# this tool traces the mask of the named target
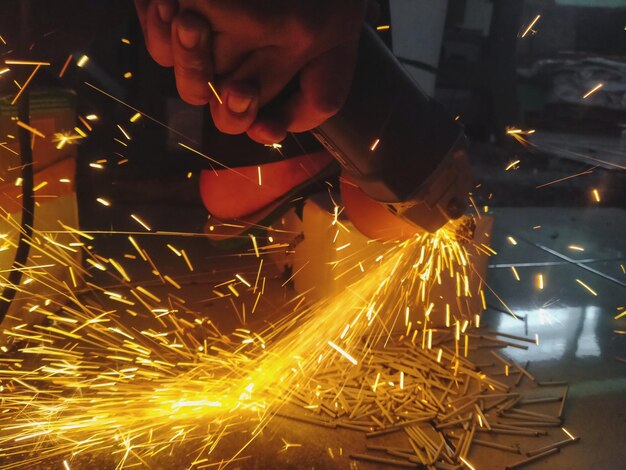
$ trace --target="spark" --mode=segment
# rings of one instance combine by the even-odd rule
[[[31,133],[41,138],[46,138],[45,134],[44,134],[35,128],[23,122],[18,120],[17,123],[18,126],[21,127]]]
[[[380,143],[380,139],[376,139],[372,144],[370,148],[371,151],[374,152],[376,150]]]
[[[512,162],[505,168],[505,171],[509,171],[509,170],[514,168],[522,161],[520,160],[516,160]]]
[[[593,189],[592,192],[594,199],[597,202],[601,202],[601,199],[599,191],[597,189]]]
[[[515,246],[517,245],[517,241],[511,236],[508,236],[507,239],[511,245]]]
[[[471,470],[476,470],[474,466],[469,463],[466,459],[461,456],[459,456],[459,459]]]
[[[543,290],[545,285],[544,284],[544,278],[543,274],[538,274],[536,278],[537,283],[537,287],[539,290]]]
[[[142,116],[142,114],[138,112],[137,112],[128,120],[132,123],[133,123],[137,122]]]
[[[96,201],[103,205],[107,207],[111,206],[111,203],[107,200],[103,198],[100,197],[96,199]]]
[[[266,144],[263,146],[270,148],[275,149],[273,150],[278,150],[282,149],[282,144],[278,143],[274,143],[270,144]]]
[[[40,183],[33,188],[33,192],[35,192],[39,190],[48,185],[48,182],[46,181],[44,181]]]
[[[63,77],[72,60],[73,56],[74,55],[70,54],[69,55],[66,60],[59,73],[58,77],[61,78]]]
[[[531,22],[524,31],[521,36],[521,38],[524,38],[532,29],[539,20],[541,17],[541,15],[539,13]]]
[[[294,448],[300,447],[303,445],[301,444],[295,443],[291,443],[287,442],[284,438],[281,438],[284,444],[283,448],[280,450],[284,452],[293,447]]]
[[[253,286],[247,281],[239,274],[235,274],[235,277],[245,285],[250,288]]]
[[[584,100],[599,90],[603,87],[603,83],[599,83],[587,92],[583,97]]]
[[[560,428],[563,430],[563,431],[570,439],[575,440],[576,438],[567,430],[563,427]]]
[[[259,166],[257,166],[258,180],[258,185],[261,186],[262,186],[262,180],[261,167]]]
[[[219,104],[222,105],[223,103],[222,99],[221,98],[213,84],[209,81],[208,84],[213,93],[217,99]]]
[[[193,266],[185,250],[184,249],[180,249],[181,253],[185,262],[188,267],[189,270],[193,272],[194,270]]]
[[[385,31],[390,29],[390,25],[380,25],[376,27],[377,31]]]
[[[568,248],[569,250],[574,251],[583,252],[585,251],[583,247],[576,245],[569,245]]]
[[[148,119],[161,126],[167,129],[171,132],[179,136],[189,140],[193,142],[193,138],[192,140],[180,132],[164,123],[153,117],[142,112],[136,108],[116,97],[88,82],[84,82],[85,85],[130,109],[141,114]]]
[[[576,282],[582,286],[593,295],[596,296],[598,296],[598,294],[590,287],[582,281],[580,279],[576,279]]]
[[[330,346],[338,352],[344,357],[348,360],[355,365],[359,365],[356,359],[354,358],[344,350],[331,341],[328,341],[328,345]]]
[[[548,182],[538,186],[536,186],[536,189],[538,189],[571,179],[581,176],[587,175],[593,173],[594,169],[590,169],[579,173]]]
[[[256,258],[259,258],[260,256],[259,250],[256,238],[253,234],[248,235],[250,236],[255,254]]]
[[[148,231],[152,231],[151,227],[148,225],[141,219],[136,215],[135,214],[131,214],[131,218],[134,220],[144,228]]]
[[[100,118],[95,114],[90,114],[84,117],[89,121],[96,121]]]
[[[89,60],[89,57],[85,55],[81,56],[76,65],[81,68],[85,66]]]
[[[511,266],[511,269],[514,276],[517,281],[520,281],[520,277],[516,268],[514,267],[516,266]]]
[[[118,124],[117,126],[126,139],[130,141],[131,139],[131,137],[129,135],[122,126]]]

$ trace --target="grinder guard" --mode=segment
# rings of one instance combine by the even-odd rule
[[[340,163],[349,174],[351,178],[369,197],[386,205],[389,209],[417,227],[430,232],[436,231],[451,219],[459,218],[465,210],[470,181],[465,138],[462,127],[440,103],[427,96],[372,29],[365,26],[360,42],[358,59],[351,91],[342,109],[334,116],[312,131],[315,136]]]

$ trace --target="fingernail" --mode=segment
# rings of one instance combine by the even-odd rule
[[[252,97],[248,96],[244,96],[233,94],[229,94],[227,100],[227,104],[229,109],[234,113],[241,114],[246,113],[249,109],[252,103]]]
[[[157,4],[157,9],[160,20],[164,23],[171,23],[174,15],[174,12],[169,3],[161,2]]]
[[[181,45],[187,49],[192,49],[198,46],[201,39],[201,32],[195,29],[186,29],[185,27],[179,26],[177,30],[178,38]]]

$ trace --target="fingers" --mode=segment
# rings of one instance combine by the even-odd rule
[[[287,135],[286,125],[282,120],[271,117],[264,117],[259,119],[248,129],[247,134],[249,138],[258,143],[267,145],[271,144],[278,143],[285,139]]]
[[[221,132],[229,134],[240,134],[246,132],[255,120],[258,111],[259,103],[257,89],[252,85],[242,82],[231,81],[223,84],[219,88],[221,103],[216,99],[212,99],[210,103],[211,107],[211,111],[214,123]]]
[[[294,93],[284,108],[286,129],[290,132],[304,132],[318,126],[338,112],[344,104],[350,90],[356,62],[356,44],[342,44],[318,57],[305,66],[300,73],[300,84],[299,91]]]
[[[285,137],[287,132],[304,132],[318,126],[339,111],[347,98],[351,86],[357,55],[356,39],[354,43],[343,44],[322,54],[301,68],[299,76],[299,87],[287,99],[270,113],[265,113],[261,109],[261,114],[248,131],[249,137],[257,142],[268,144],[282,141]]]
[[[142,26],[147,49],[152,57],[159,65],[168,67],[173,65],[172,49],[171,44],[171,23],[177,11],[177,3],[173,0],[136,0],[135,4]]]
[[[145,29],[146,15],[147,9],[149,2],[149,0],[134,0],[134,2],[136,10],[141,26],[144,31],[144,35],[145,33]]]
[[[173,58],[177,88],[182,99],[191,105],[203,105],[208,103],[213,95],[208,83],[212,78],[212,57],[210,41],[210,26],[203,18],[190,12],[183,12],[173,19],[171,33]]]
[[[267,47],[253,52],[221,85],[222,100],[224,104],[218,106],[212,101],[211,106],[213,119],[217,128],[223,132],[234,134],[246,132],[254,140],[264,144],[277,142],[283,139],[286,133],[286,127],[278,115],[274,116],[274,112],[263,111],[263,118],[257,121],[257,116],[261,108],[274,100],[293,78],[300,66],[295,60],[289,60],[278,49]]]

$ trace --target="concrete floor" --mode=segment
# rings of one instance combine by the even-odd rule
[[[614,331],[626,329],[626,316],[614,321],[620,307],[626,307],[626,277],[620,265],[626,265],[626,238],[623,233],[626,211],[617,209],[533,208],[494,208],[495,224],[492,247],[499,253],[491,259],[488,279],[491,287],[522,320],[504,314],[498,300],[490,295],[482,327],[517,335],[539,336],[540,344],[525,351],[509,348],[503,352],[519,362],[530,361],[529,371],[541,381],[567,381],[571,387],[565,409],[565,427],[582,441],[528,467],[539,470],[626,470],[626,364],[615,361],[616,357],[626,358],[626,336]],[[366,439],[361,433],[345,430],[322,430],[318,427],[275,418],[242,455],[246,458],[233,464],[232,468],[252,469],[349,468],[386,468],[380,466],[351,461],[348,454],[366,452]],[[204,312],[226,331],[238,326],[231,308],[222,303],[213,301],[210,286],[232,277],[233,273],[255,272],[256,262],[250,257],[225,255],[216,251],[204,238],[145,236],[139,238],[159,267],[184,285],[184,295],[190,307]],[[129,212],[141,214],[159,230],[197,231],[204,221],[201,210],[182,211],[178,208],[118,208],[119,220],[111,223],[116,230],[123,226]],[[521,457],[474,445],[467,459],[478,469],[503,469]],[[281,286],[283,279],[276,270],[267,288],[275,293],[267,297],[256,321],[271,320],[275,309],[291,294]],[[179,448],[149,464],[152,469],[187,468],[193,458],[189,448]],[[518,443],[527,448],[539,447],[565,438],[560,428],[550,428],[548,436],[539,439],[511,436],[499,442],[512,445]],[[129,250],[125,235],[100,237],[96,251],[117,256]],[[166,243],[185,248],[195,262],[193,274],[165,247]],[[76,461],[71,468],[114,468],[107,456],[96,456],[82,462]],[[231,455],[243,445],[244,434],[237,438],[226,438],[214,458]],[[524,389],[533,394],[545,394],[545,388],[525,381]],[[535,411],[555,414],[559,404],[536,405]],[[396,437],[389,436],[379,443],[407,446]],[[535,277],[542,273],[546,282],[543,290],[537,289]],[[131,273],[133,278],[150,277],[148,272],[139,268]],[[598,293],[595,297],[575,280],[580,279]],[[303,445],[283,451],[284,440]],[[571,251],[568,245],[584,246],[584,252]],[[515,280],[510,266],[516,266],[521,281]],[[508,236],[514,237],[518,245],[509,243]],[[54,465],[43,465],[38,468],[59,468]]]
[[[502,299],[522,320],[503,314],[498,300],[491,295],[488,300],[489,308],[483,317],[483,327],[518,335],[540,336],[540,347],[531,346],[528,351],[506,349],[505,354],[518,361],[530,361],[529,370],[541,381],[567,381],[571,386],[565,410],[565,428],[582,439],[580,443],[532,465],[535,469],[608,470],[626,469],[626,364],[615,361],[615,357],[626,357],[626,335],[617,334],[614,330],[626,330],[626,317],[614,321],[620,307],[626,307],[626,276],[620,266],[626,264],[626,238],[623,233],[626,211],[614,209],[536,208],[496,208],[493,247],[499,254],[490,260],[489,283]],[[234,465],[239,468],[354,468],[355,464],[346,455],[365,451],[366,439],[359,433],[341,430],[325,431],[316,427],[276,418],[243,455],[252,456]],[[207,302],[207,284],[213,285],[237,272],[245,272],[250,258],[219,255],[202,239],[145,237],[145,242],[156,250],[170,240],[187,248],[196,263],[196,273],[188,278],[185,293],[189,302],[215,319],[225,330],[237,326],[230,311],[226,315],[224,304]],[[477,469],[500,469],[521,458],[483,447],[474,447],[468,458]],[[271,311],[288,296],[277,273],[269,288],[275,291],[259,318],[271,318]],[[560,429],[554,428],[549,435],[529,445],[524,438],[510,437],[505,443],[538,447],[564,438]],[[163,230],[185,227],[185,221],[162,208],[153,218],[163,218]],[[155,464],[154,468],[182,468],[188,463],[182,450]],[[156,253],[157,264],[170,273],[184,270],[176,259]],[[242,444],[237,439],[227,439],[218,455],[226,456]],[[555,414],[559,404],[544,404],[532,409]],[[116,237],[110,237],[103,249],[117,251]],[[281,452],[284,440],[303,445]],[[536,277],[539,273],[544,276],[544,290],[537,289]],[[542,394],[541,387],[526,383],[530,393]],[[594,296],[575,280],[582,280],[599,295]],[[358,462],[356,468],[384,468]],[[570,245],[582,246],[585,252],[571,251]],[[521,280],[515,280],[511,267],[515,265]],[[390,438],[384,442],[391,445],[405,445]],[[181,218],[194,221],[193,213]],[[517,245],[510,244],[509,235],[516,240]]]

